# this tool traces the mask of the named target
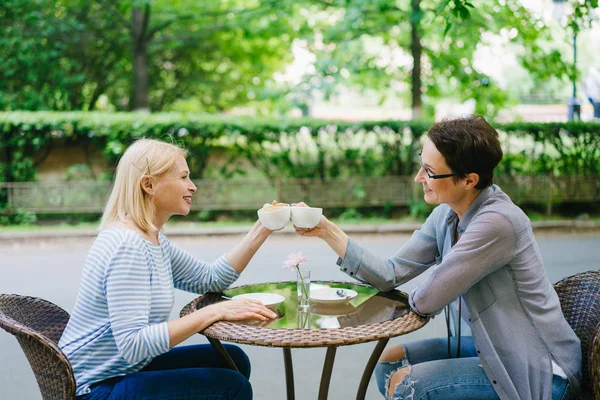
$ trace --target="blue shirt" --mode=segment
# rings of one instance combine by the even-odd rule
[[[199,261],[188,253],[170,243],[164,235],[159,234],[159,245],[152,243],[133,230],[121,228],[114,228],[100,233],[91,248],[86,259],[74,311],[58,344],[71,363],[77,384],[76,395],[89,394],[91,384],[113,377],[139,371],[155,357],[168,351],[170,340],[167,323],[174,301],[174,288],[201,294],[210,291],[221,291],[235,281],[239,276],[223,255],[211,264]]]

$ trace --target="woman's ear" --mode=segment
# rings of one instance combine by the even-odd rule
[[[142,179],[140,184],[145,193],[150,195],[154,194],[156,185],[154,184],[153,179],[146,175],[145,174],[142,178]]]
[[[465,190],[473,188],[478,184],[479,180],[479,175],[476,173],[470,173],[468,174],[467,174],[464,180],[465,184]]]

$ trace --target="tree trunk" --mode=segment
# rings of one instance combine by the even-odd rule
[[[131,106],[131,110],[142,111],[149,111],[148,85],[148,44],[146,36],[146,31],[149,15],[149,5],[147,5],[145,11],[138,7],[133,9],[132,20],[132,33],[133,39],[132,43],[133,63],[133,100]]]
[[[411,53],[413,60],[413,67],[411,75],[411,89],[412,111],[412,119],[419,119],[423,117],[422,106],[421,89],[422,84],[421,79],[421,67],[422,45],[420,41],[420,32],[419,28],[421,19],[416,17],[421,14],[420,4],[422,0],[412,0],[411,4],[412,10],[412,15],[410,19],[411,27]]]

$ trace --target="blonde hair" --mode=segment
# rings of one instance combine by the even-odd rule
[[[105,207],[102,218],[100,229],[104,229],[111,223],[130,219],[144,232],[157,229],[152,222],[155,211],[154,207],[153,196],[144,191],[142,187],[142,179],[146,176],[157,182],[161,176],[168,172],[180,156],[186,157],[187,151],[176,145],[152,139],[139,139],[129,146],[119,161],[112,190]]]

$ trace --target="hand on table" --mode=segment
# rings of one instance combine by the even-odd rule
[[[220,317],[220,320],[228,321],[257,320],[263,321],[269,319],[273,319],[277,317],[277,314],[266,307],[259,300],[247,299],[238,299],[234,300],[221,302],[211,305]]]
[[[263,327],[267,326],[277,319],[278,319],[282,318],[283,314],[277,310],[274,310],[276,314],[276,318],[271,318],[264,320],[249,320],[239,321],[242,323],[247,325],[259,327]]]

